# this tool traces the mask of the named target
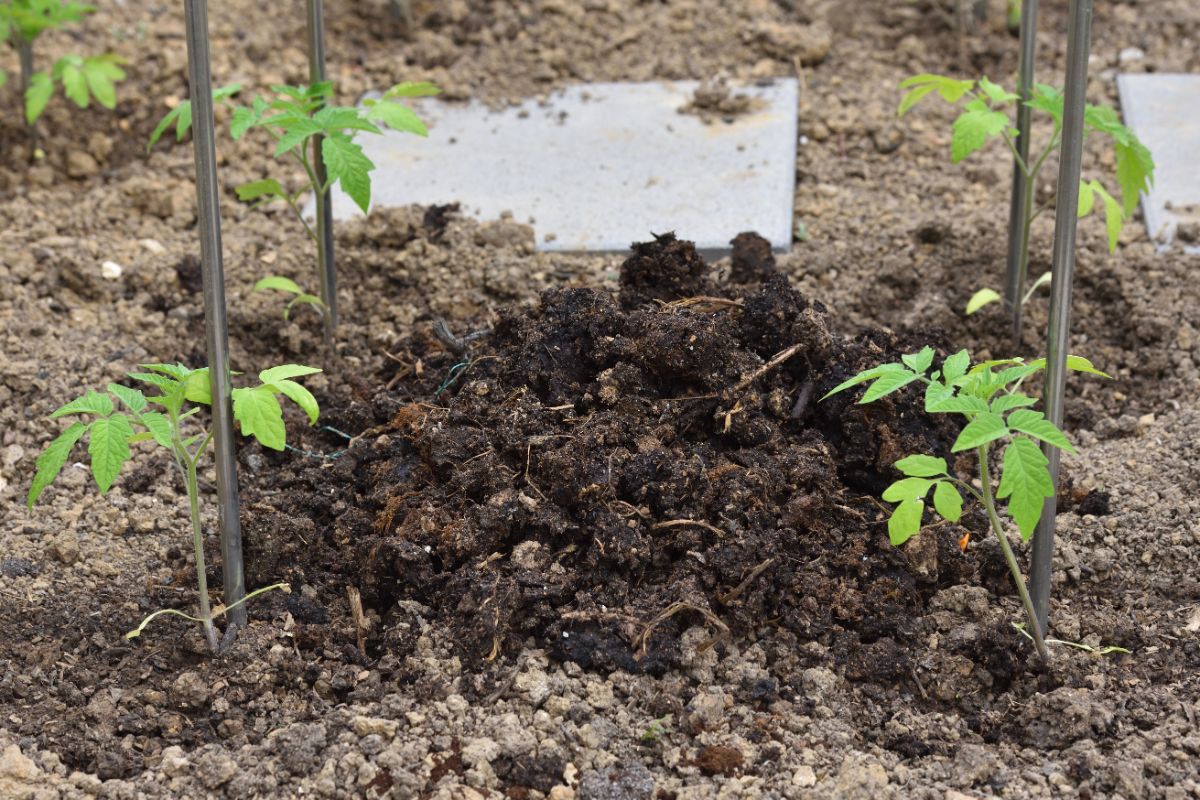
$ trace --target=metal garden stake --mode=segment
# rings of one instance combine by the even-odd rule
[[[1014,340],[1019,342],[1022,324],[1022,306],[1028,269],[1028,257],[1031,223],[1030,216],[1036,187],[1033,180],[1026,174],[1025,165],[1029,165],[1031,144],[1031,109],[1025,105],[1032,95],[1039,0],[1022,0],[1020,26],[1020,49],[1017,93],[1020,98],[1018,106],[1016,144],[1021,160],[1014,159],[1014,172],[1009,225],[1009,243],[1005,289],[1005,299],[1012,312],[1012,327]]]
[[[1067,351],[1069,341],[1073,272],[1075,264],[1077,219],[1092,16],[1093,10],[1092,0],[1071,0],[1070,12],[1061,160],[1057,191],[1055,237],[1054,242],[1044,405],[1047,418],[1057,426],[1062,427]],[[1034,536],[1030,581],[1031,594],[1039,624],[1044,633],[1047,629],[1053,563],[1056,514],[1056,496],[1048,498]],[[1057,490],[1061,451],[1046,444],[1050,473]]]
[[[208,34],[207,0],[184,0],[190,90],[193,113],[193,141],[195,164],[208,360],[211,385],[214,454],[224,586],[224,601],[227,607],[241,600],[245,593],[237,475],[234,454],[234,437],[220,218],[220,210],[216,168],[214,122]],[[246,625],[245,605],[238,605],[229,612],[230,625],[225,639],[230,641],[238,628]]]
[[[316,229],[318,242],[318,266],[320,281],[320,296],[325,305],[323,317],[324,327],[324,339],[327,351],[331,350],[337,323],[337,288],[332,217],[332,200],[330,188],[323,188],[328,180],[322,152],[323,135],[313,136],[313,164],[318,183],[315,199]],[[323,12],[323,0],[307,0],[308,48],[311,85],[326,81],[325,38]]]

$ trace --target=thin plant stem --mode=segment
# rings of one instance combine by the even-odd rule
[[[977,450],[979,459],[983,501],[993,530],[998,540],[1026,614],[1027,620],[1037,653],[1044,661],[1049,659],[1043,636],[1026,584],[1015,556],[1008,542],[1000,519],[996,510],[995,501],[991,486],[988,462],[988,447],[982,444]]]
[[[199,504],[196,462],[190,459],[187,464],[187,488],[192,526],[199,597],[200,616],[207,641],[212,652],[219,652],[219,643],[213,623],[207,584],[205,561],[203,549],[203,532]]]

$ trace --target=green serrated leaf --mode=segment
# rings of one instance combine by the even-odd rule
[[[888,523],[889,539],[894,546],[902,545],[913,536],[919,533],[925,505],[923,501],[918,499],[910,499],[902,502],[894,509]]]
[[[110,383],[107,387],[108,391],[114,395],[133,412],[136,413],[143,411],[147,406],[147,401],[143,393],[139,390],[114,383]]]
[[[988,407],[987,403],[980,398],[965,393],[955,394],[953,389],[937,382],[933,382],[927,386],[924,400],[925,411],[929,413],[959,413],[970,414],[987,411]]]
[[[115,86],[115,82],[124,79],[125,73],[118,65],[122,60],[114,56],[107,56],[88,57],[84,61],[82,70],[91,94],[103,107],[111,110],[115,108],[117,100]]]
[[[89,427],[89,451],[93,476],[101,494],[104,495],[118,476],[123,465],[130,457],[129,439],[134,436],[134,431],[128,418],[120,413],[94,420]]]
[[[898,363],[892,363],[877,366],[863,371],[841,383],[822,396],[821,402],[833,395],[859,384],[864,383],[888,373],[898,373],[909,374],[908,368]]]
[[[29,85],[25,95],[25,102],[26,120],[29,125],[33,125],[41,115],[53,94],[54,85],[49,73],[40,71],[32,74]]]
[[[943,518],[952,523],[957,522],[961,519],[962,513],[963,500],[958,488],[948,481],[941,481],[935,486],[933,500],[935,509]]]
[[[989,411],[985,411],[977,414],[963,429],[952,446],[952,452],[959,452],[984,445],[1008,435],[1009,431],[1003,419],[999,416]]]
[[[913,382],[918,380],[921,376],[912,372],[905,371],[903,372],[890,372],[878,377],[864,393],[858,404],[868,404],[897,391]]]
[[[947,474],[947,462],[942,458],[919,454],[908,456],[897,461],[894,466],[904,475],[919,478],[927,478]]]
[[[233,389],[232,396],[234,417],[240,423],[243,436],[252,436],[264,446],[279,451],[284,450],[286,442],[286,430],[282,416],[282,410],[274,391],[269,387]]]
[[[1042,514],[1046,498],[1054,497],[1054,488],[1048,469],[1048,461],[1042,450],[1033,440],[1023,437],[1015,437],[1005,450],[1003,460],[1003,470],[997,493],[999,499],[1008,499],[1008,508],[1024,539],[1030,539]]]
[[[311,137],[316,134],[322,133],[322,127],[311,119],[305,118],[297,118],[287,122],[283,134],[277,142],[275,155],[278,157],[303,144]]]
[[[981,103],[978,107],[972,104],[955,121],[952,128],[951,150],[952,162],[957,164],[984,146],[988,139],[999,136],[1009,127],[1009,118],[1004,112],[992,110]]]
[[[1035,399],[1022,394],[1003,394],[998,396],[991,402],[990,409],[993,413],[1002,414],[1013,409],[1023,407],[1034,405],[1037,401]]]
[[[166,416],[158,412],[151,411],[141,413],[140,420],[147,429],[156,443],[168,449],[173,449],[171,424]]]
[[[364,213],[368,213],[370,205],[371,187],[370,172],[376,167],[363,152],[361,147],[347,138],[331,135],[322,140],[322,154],[331,181],[337,181],[345,192]]]
[[[1007,421],[1008,427],[1012,430],[1027,434],[1033,438],[1057,447],[1069,453],[1077,452],[1062,431],[1050,421],[1046,419],[1042,412],[1023,408],[1014,411],[1009,415]]]
[[[964,375],[970,364],[970,357],[968,351],[963,349],[948,357],[943,363],[942,373],[943,379],[948,383],[953,381]]]
[[[62,406],[50,415],[51,420],[67,415],[84,413],[107,416],[113,412],[113,404],[111,398],[106,394],[94,391],[89,391],[85,395]]]
[[[894,503],[912,499],[923,499],[935,481],[925,478],[907,477],[895,482],[885,489],[881,496],[883,500]]]
[[[1044,84],[1036,84],[1031,99],[1025,103],[1029,108],[1041,111],[1052,117],[1055,123],[1056,129],[1061,129],[1063,122],[1064,99],[1062,93],[1054,87]]]
[[[179,380],[185,379],[190,372],[188,368],[181,364],[151,363],[138,365],[141,367]]]
[[[146,147],[147,152],[150,152],[156,144],[170,127],[172,123],[176,122],[179,118],[182,112],[183,102],[181,104],[170,110],[161,119],[151,134]]]
[[[248,182],[234,188],[239,199],[245,202],[252,202],[264,197],[273,197],[286,198],[282,185],[277,180],[268,178],[256,181]]]
[[[190,372],[184,379],[184,398],[190,402],[211,406],[211,378],[209,369],[205,367]]]
[[[60,472],[73,448],[89,427],[84,423],[76,421],[53,440],[36,460],[37,469],[27,497],[27,506],[31,509],[45,488],[50,485]]]
[[[259,373],[259,379],[264,384],[270,384],[279,381],[319,373],[321,369],[302,365],[290,364],[284,364],[264,370]]]
[[[77,63],[78,59],[72,60],[68,57],[60,60],[55,68],[61,75],[61,79],[66,97],[81,108],[87,108],[89,104],[89,94],[86,80],[82,71]]]
[[[413,109],[401,104],[382,101],[372,106],[368,112],[369,119],[380,121],[394,131],[407,132],[424,137],[428,135],[428,128]]]
[[[915,354],[908,354],[901,357],[902,362],[907,366],[915,373],[922,375],[928,370],[932,363],[935,356],[935,352],[932,347],[927,346]]]
[[[979,88],[991,103],[1004,104],[1020,99],[1018,95],[1008,91],[1002,87],[994,83],[984,76],[979,82]]]
[[[329,133],[334,133],[346,130],[364,131],[377,134],[381,133],[380,129],[369,120],[362,115],[362,111],[356,108],[328,107],[322,109],[314,114],[312,120]]]
[[[1131,140],[1127,142],[1116,142],[1114,146],[1116,158],[1116,176],[1122,199],[1122,209],[1125,217],[1132,216],[1137,206],[1141,193],[1148,192],[1153,185],[1156,166],[1150,151],[1131,133]]]
[[[317,401],[308,389],[293,380],[274,380],[270,386],[279,391],[299,406],[307,415],[311,424],[315,424],[319,415],[319,406]]]

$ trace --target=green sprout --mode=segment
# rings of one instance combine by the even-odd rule
[[[0,40],[7,41],[17,51],[20,64],[21,88],[24,100],[26,122],[30,127],[34,125],[52,98],[57,86],[61,86],[64,95],[80,108],[87,109],[93,99],[108,110],[116,107],[115,83],[126,77],[121,65],[128,62],[113,54],[90,56],[69,54],[58,59],[48,71],[35,71],[33,45],[37,38],[47,30],[55,30],[80,21],[95,11],[95,6],[59,0],[0,0]],[[7,83],[7,74],[0,68],[0,88]]]
[[[1020,270],[1022,285],[1028,270],[1031,225],[1049,206],[1035,207],[1034,194],[1037,179],[1049,156],[1061,146],[1065,97],[1059,90],[1044,84],[1037,84],[1026,106],[1053,122],[1051,137],[1045,147],[1035,156],[1032,150],[1028,162],[1020,156],[1016,141],[1018,132],[1010,120],[1010,110],[1021,98],[984,77],[978,80],[960,80],[935,74],[920,74],[903,81],[899,86],[907,91],[898,106],[898,115],[903,116],[929,95],[936,94],[948,103],[961,107],[962,111],[953,123],[951,139],[951,159],[956,165],[995,139],[1004,141],[1013,155],[1018,167],[1027,176],[1025,206],[1029,211],[1020,232],[1021,252]],[[1078,215],[1082,219],[1101,207],[1104,211],[1109,252],[1115,252],[1123,226],[1136,210],[1140,193],[1148,190],[1153,183],[1155,166],[1151,153],[1110,107],[1088,104],[1084,116],[1085,135],[1100,134],[1110,138],[1115,158],[1114,179],[1119,189],[1120,200],[1112,195],[1098,179],[1081,179]],[[981,290],[970,299],[967,313],[973,313],[989,303],[1001,300],[1001,295],[993,290]],[[1039,285],[1043,285],[1041,280],[1017,302],[1025,303]]]
[[[382,134],[381,124],[393,130],[428,136],[426,125],[413,110],[398,100],[435,95],[440,91],[431,83],[402,83],[392,87],[378,99],[364,100],[361,107],[332,106],[333,84],[324,82],[308,86],[272,86],[277,97],[272,101],[257,96],[251,106],[236,107],[231,120],[231,136],[237,141],[252,130],[263,130],[275,141],[275,157],[291,159],[302,168],[303,176],[294,189],[288,189],[280,180],[270,177],[246,183],[236,188],[239,199],[256,207],[278,200],[286,204],[316,246],[320,247],[316,232],[302,213],[300,199],[307,193],[314,195],[317,217],[323,216],[327,190],[337,184],[365,214],[369,210],[371,194],[371,172],[376,168],[355,139],[360,132]],[[302,289],[295,281],[277,276],[269,276],[256,284],[255,290],[272,289],[295,295],[284,310],[285,320],[296,303],[308,304],[327,314],[326,305],[315,295]],[[312,143],[319,140],[320,157],[325,169],[325,180],[320,179]]]
[[[1007,539],[998,510],[998,501],[1007,501],[1007,511],[1025,541],[1031,538],[1047,502],[1056,492],[1041,443],[1072,453],[1076,452],[1064,433],[1041,412],[1032,409],[1035,399],[1019,391],[1024,380],[1046,369],[1045,358],[1027,362],[1019,358],[985,361],[972,367],[969,353],[964,349],[944,359],[941,369],[929,373],[936,355],[930,346],[917,353],[902,356],[901,362],[880,365],[864,371],[834,387],[821,400],[870,380],[859,404],[871,403],[914,383],[925,384],[924,408],[927,413],[955,413],[967,422],[951,447],[951,453],[975,451],[978,461],[978,487],[952,474],[944,458],[920,454],[909,455],[894,464],[904,477],[887,487],[881,499],[896,504],[888,521],[889,540],[898,547],[920,532],[928,498],[932,490],[933,510],[946,521],[956,523],[962,519],[963,491],[984,507],[1025,610],[1028,626],[1039,656],[1047,658],[1044,639],[1019,565]],[[1067,356],[1067,369],[1109,378],[1083,357]],[[992,449],[1003,444],[1004,450],[998,485],[993,487],[990,462]]]
[[[151,620],[162,614],[173,614],[200,623],[210,649],[215,653],[220,650],[213,619],[257,595],[275,588],[286,589],[285,583],[259,589],[229,607],[211,608],[207,586],[198,482],[198,465],[214,434],[195,419],[201,406],[212,406],[209,368],[190,369],[180,364],[144,364],[144,372],[129,373],[128,377],[158,391],[149,397],[140,390],[115,383],[108,384],[106,392],[90,391],[53,412],[50,419],[72,416],[76,420],[48,445],[36,461],[37,469],[26,500],[30,509],[61,471],[76,444],[86,435],[91,472],[101,495],[105,495],[132,456],[131,445],[141,442],[154,442],[169,452],[187,487],[199,596],[199,617],[168,608],[146,617],[127,637],[137,637]],[[287,437],[278,395],[286,396],[304,411],[314,425],[320,411],[315,397],[294,378],[321,372],[317,368],[288,364],[259,372],[259,385],[232,389],[233,415],[245,436],[253,436],[265,447],[283,451]]]

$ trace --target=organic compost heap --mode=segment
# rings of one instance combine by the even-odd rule
[[[947,455],[955,430],[921,412],[911,391],[862,407],[851,392],[820,402],[827,389],[854,373],[919,347],[881,330],[845,342],[832,332],[827,308],[798,294],[774,268],[767,243],[752,234],[738,237],[729,285],[719,285],[691,244],[667,235],[637,247],[621,269],[619,298],[596,288],[550,289],[533,311],[505,311],[490,333],[474,339],[430,336],[409,341],[407,357],[421,368],[368,399],[328,414],[338,425],[364,432],[341,457],[300,462],[286,502],[252,503],[249,533],[253,581],[330,582],[331,593],[351,584],[382,618],[365,644],[375,655],[410,653],[416,637],[406,619],[415,600],[444,627],[468,664],[494,658],[534,636],[556,656],[594,669],[660,672],[680,662],[682,632],[699,624],[712,634],[701,648],[750,635],[766,639],[773,656],[803,667],[799,645],[814,639],[832,647],[852,678],[887,681],[911,672],[907,645],[923,636],[922,610],[933,592],[973,577],[977,563],[957,546],[963,527],[934,525],[901,550],[888,544],[885,507],[875,497],[895,476],[891,463],[913,452]],[[1008,593],[1001,565],[987,556],[990,589]],[[298,638],[324,637],[321,614],[310,614]],[[967,516],[966,526],[982,531],[984,519]],[[1004,652],[1020,641],[1009,629]],[[293,614],[305,623],[297,597]]]

